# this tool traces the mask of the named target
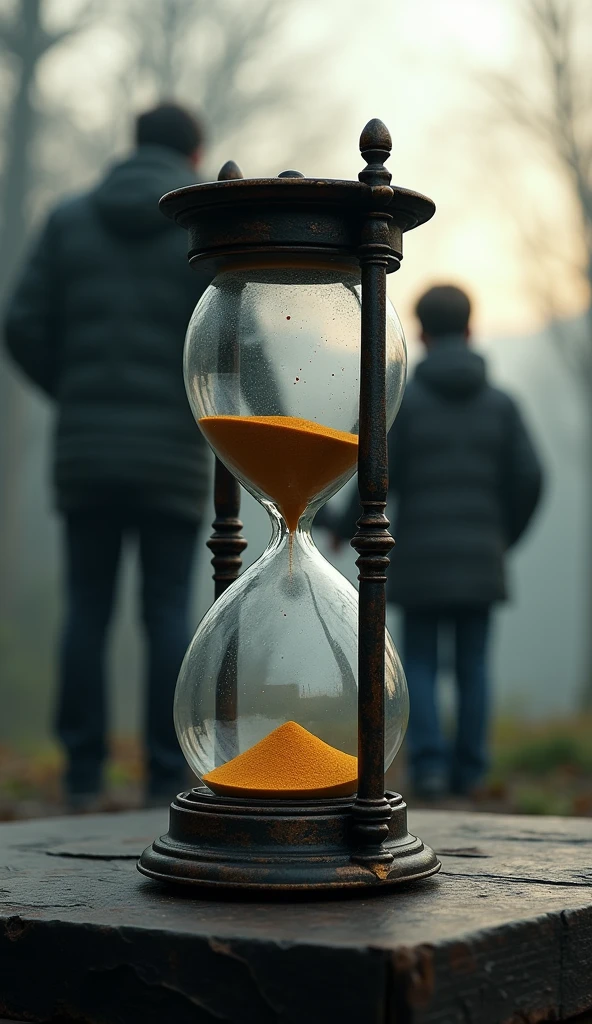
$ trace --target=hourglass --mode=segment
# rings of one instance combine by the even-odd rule
[[[390,135],[381,121],[371,121],[362,134],[360,148],[367,165],[356,182],[310,179],[290,170],[275,179],[247,180],[230,167],[218,182],[184,188],[162,198],[162,210],[188,230],[190,262],[209,261],[216,274],[196,308],[188,328],[184,359],[185,384],[193,415],[219,461],[222,485],[231,489],[238,480],[268,511],[272,535],[266,551],[218,597],[199,625],[181,668],[174,703],[175,727],[184,755],[200,784],[171,804],[169,832],[142,854],[139,870],[153,878],[224,888],[313,889],[385,885],[432,874],[440,866],[432,851],[406,830],[406,807],[400,795],[384,793],[384,775],[402,743],[409,713],[404,672],[385,623],[385,572],[392,543],[384,513],[387,487],[386,432],[394,420],[405,385],[406,354],[402,327],[386,295],[386,273],[400,266],[403,232],[430,218],[434,204],[417,193],[391,187],[384,161],[391,151]],[[359,553],[360,593],[317,551],[310,528],[317,510],[351,478],[357,467],[362,513],[353,543]],[[223,531],[216,545],[224,549]]]

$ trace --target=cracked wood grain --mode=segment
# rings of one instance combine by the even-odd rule
[[[513,1024],[572,1019],[592,1008],[592,889],[590,885],[592,825],[588,820],[532,819],[429,812],[411,814],[411,823],[442,856],[445,875],[428,883],[387,895],[348,899],[263,901],[202,898],[161,888],[139,877],[134,866],[135,855],[166,827],[166,817],[159,811],[0,825],[0,1016],[57,1024],[74,1020],[91,1024],[186,1024],[301,1024]]]

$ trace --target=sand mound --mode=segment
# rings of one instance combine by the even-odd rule
[[[225,764],[215,769],[203,777],[204,783],[217,794],[242,797],[305,799],[351,795],[357,790],[357,758],[330,746],[295,722],[291,721],[275,729],[262,740]]]

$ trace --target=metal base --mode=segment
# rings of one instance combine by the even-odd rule
[[[157,881],[218,888],[270,891],[303,891],[383,887],[428,877],[439,870],[441,864],[432,850],[407,831],[406,805],[398,794],[386,793],[392,810],[388,838],[379,849],[360,849],[355,839],[352,822],[353,797],[319,801],[258,801],[216,796],[204,787],[179,795],[170,806],[169,832],[144,851],[138,863],[139,871]]]

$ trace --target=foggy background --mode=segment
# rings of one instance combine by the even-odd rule
[[[114,158],[128,151],[133,114],[163,98],[173,98],[202,110],[210,135],[202,174],[214,179],[223,161],[234,158],[247,176],[271,176],[291,166],[309,175],[354,179],[363,165],[357,147],[360,130],[372,116],[383,119],[393,134],[392,183],[425,192],[438,204],[435,219],[407,238],[404,266],[389,279],[389,293],[402,319],[412,360],[418,357],[413,305],[420,291],[441,279],[467,287],[475,302],[475,343],[488,357],[491,376],[520,399],[546,465],[547,485],[543,509],[511,564],[514,600],[497,617],[494,650],[495,701],[498,712],[528,719],[577,715],[592,704],[592,523],[591,332],[592,228],[592,83],[589,72],[592,43],[592,7],[587,0],[375,0],[369,9],[351,0],[302,0],[297,6],[280,0],[89,0],[0,0],[0,303],[4,300],[29,238],[56,199],[91,185]],[[49,738],[54,679],[54,649],[59,618],[59,532],[48,481],[52,413],[49,405],[24,384],[2,355],[0,381],[0,744],[26,747]],[[114,729],[123,735],[139,725],[141,648],[135,623],[135,565],[123,574],[112,648]],[[263,550],[269,535],[266,515],[247,494],[243,506],[248,563]],[[195,624],[213,598],[208,551],[202,546],[195,590]],[[335,562],[344,574],[355,579],[354,552],[347,549]]]

